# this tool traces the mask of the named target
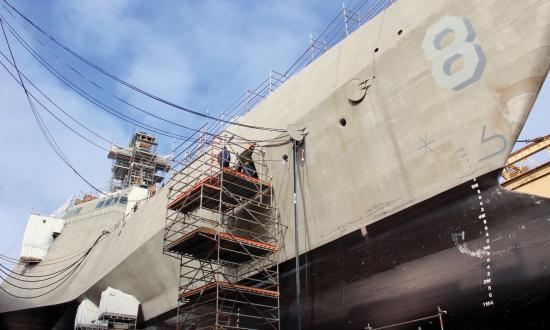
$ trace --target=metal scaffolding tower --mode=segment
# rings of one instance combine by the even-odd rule
[[[164,178],[164,174],[170,170],[170,159],[165,156],[160,156],[155,153],[157,144],[154,137],[143,132],[136,132],[133,137],[128,148],[124,148],[114,145],[111,146],[107,157],[114,160],[112,169],[111,190],[114,191],[135,185],[149,187],[161,182]]]
[[[222,167],[219,156],[225,142],[204,141],[199,152],[187,157],[180,162],[185,167],[171,178],[164,241],[164,252],[180,259],[180,275],[178,313],[178,326],[182,329],[279,329],[279,283],[276,253],[279,246],[280,226],[277,209],[274,205],[272,186],[267,177],[267,168],[261,158],[261,152],[251,151],[257,171],[247,171],[241,162],[226,162]],[[232,157],[239,158],[238,153],[248,148],[234,147]]]

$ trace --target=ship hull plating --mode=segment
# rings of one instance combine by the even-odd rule
[[[516,329],[543,328],[550,325],[545,309],[550,304],[550,199],[505,191],[498,184],[498,170],[479,178],[465,183],[430,199],[311,251],[301,256],[302,324],[304,329],[357,329],[374,328],[404,323],[390,329],[441,329],[439,317],[417,322],[412,320],[437,315],[438,306],[448,312],[442,316],[444,329]],[[280,264],[281,274],[281,329],[293,329],[296,325],[294,260]]]
[[[383,327],[403,323],[389,329],[441,329],[440,320],[436,317],[421,321],[414,320],[437,315],[437,307],[448,312],[442,316],[444,329],[537,329],[550,327],[546,309],[550,304],[550,199],[507,191],[500,187],[497,179],[499,171],[495,171],[475,180],[472,180],[407,209],[315,249],[301,256],[302,329],[359,329]],[[75,309],[71,307],[38,314],[44,308],[4,314],[0,323],[7,329],[36,329],[48,329],[57,322],[57,329],[71,326],[59,320],[74,317]],[[280,264],[281,276],[281,329],[296,329],[294,259]],[[174,324],[175,309],[156,319],[141,323],[139,328],[170,323]],[[31,313],[41,320],[28,320]]]

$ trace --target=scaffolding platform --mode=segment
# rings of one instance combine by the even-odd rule
[[[225,168],[217,174],[208,177],[200,181],[192,187],[178,195],[166,208],[184,213],[190,212],[202,206],[202,207],[215,210],[219,208],[220,204],[220,193],[222,200],[222,212],[225,212],[237,206],[240,198],[251,198],[255,196],[260,192],[270,187],[270,183],[264,181],[247,175],[230,168]],[[223,180],[223,185],[219,185],[222,178]],[[223,186],[223,194],[221,192]]]
[[[219,206],[219,197],[221,189],[218,180],[214,177],[207,177],[206,179],[202,180],[189,189],[178,195],[172,202],[168,204],[167,208],[175,211],[184,212],[182,213],[191,212],[202,205],[202,207],[210,209],[217,209]],[[226,205],[222,205],[225,210],[230,208]]]
[[[234,293],[241,294],[254,297],[258,297],[277,298],[279,295],[278,291],[264,289],[221,281],[217,281],[215,282],[211,282],[197,288],[184,292],[180,296],[180,300],[186,300],[193,301],[197,299],[202,296],[207,296],[210,294],[216,294],[217,291],[219,294],[228,293]]]
[[[231,168],[225,167],[223,170],[223,175],[224,187],[229,193],[237,195],[241,197],[250,198],[254,196],[265,189],[271,186],[271,183],[245,174]]]
[[[205,227],[199,227],[176,240],[166,246],[166,250],[174,253],[185,254],[204,260],[210,260],[218,258],[218,254],[214,252],[218,245],[217,239],[220,238],[219,247],[219,256],[220,260],[236,263],[246,262],[256,257],[260,257],[277,251],[277,247],[273,245],[249,239],[223,232],[218,232],[214,229]]]

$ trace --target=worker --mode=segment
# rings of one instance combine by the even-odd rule
[[[246,175],[251,176],[255,178],[258,178],[258,174],[252,157],[254,150],[255,146],[256,145],[252,144],[239,155],[239,171],[243,171]]]
[[[218,163],[220,166],[221,167],[228,167],[230,166],[231,156],[230,152],[228,151],[226,146],[223,146],[223,149],[219,152],[217,157],[218,159]]]

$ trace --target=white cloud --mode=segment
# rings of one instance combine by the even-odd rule
[[[111,56],[124,51],[128,45],[125,41],[130,41],[136,36],[138,36],[145,27],[142,22],[132,16],[130,11],[132,2],[128,0],[119,0],[115,1],[105,0],[84,0],[80,1],[64,0],[59,0],[54,6],[56,16],[59,30],[62,33],[61,38],[70,42],[71,47],[87,50],[93,49],[93,55],[98,56]]]

